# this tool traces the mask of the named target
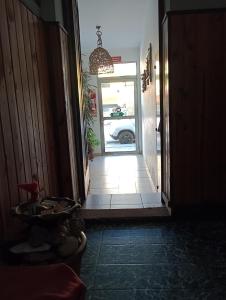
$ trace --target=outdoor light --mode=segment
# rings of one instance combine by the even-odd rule
[[[89,64],[90,74],[93,75],[103,74],[108,73],[112,73],[114,72],[114,68],[112,60],[112,58],[108,52],[107,50],[102,47],[102,41],[101,37],[102,33],[100,30],[100,27],[102,26],[96,26],[97,31],[96,34],[98,38],[97,41],[97,47],[90,55],[89,60]]]

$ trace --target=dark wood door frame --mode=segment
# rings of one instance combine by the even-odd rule
[[[77,153],[76,152],[78,171],[78,182],[80,198],[82,202],[86,199],[86,170],[87,166],[86,155],[86,148],[83,137],[82,133],[84,129],[83,126],[82,109],[82,93],[81,70],[81,57],[79,28],[77,0],[69,0],[67,1],[62,1],[63,6],[64,24],[67,31],[69,35],[69,57],[71,80],[71,99],[74,121],[74,128],[76,145]]]
[[[79,187],[81,200],[84,200],[86,197],[86,159],[85,155],[86,151],[86,146],[83,139],[82,133],[84,130],[83,126],[82,113],[81,107],[82,107],[81,100],[82,102],[81,73],[81,60],[80,37],[78,18],[78,9],[77,0],[71,0],[67,1],[63,1],[64,24],[66,29],[69,34],[69,54],[70,66],[71,78],[73,78],[72,91],[72,103],[73,113],[75,120],[75,130],[77,145],[77,159],[78,169]],[[161,120],[163,117],[162,107],[163,101],[163,71],[162,73],[163,53],[162,40],[163,36],[162,29],[162,21],[164,17],[165,11],[164,6],[164,0],[158,0],[159,28],[159,50],[160,72],[160,114]],[[161,178],[163,175],[163,164],[161,161]],[[163,142],[161,138],[161,158],[162,156]],[[162,127],[160,133],[162,137]],[[161,183],[162,185],[162,178]]]
[[[158,5],[159,33],[159,53],[160,73],[160,117],[161,123],[162,125],[163,115],[163,108],[162,110],[163,104],[163,35],[162,22],[164,18],[165,12],[165,7],[164,0],[158,0]],[[161,190],[162,192],[163,180],[163,141],[162,137],[163,135],[163,131],[162,133],[163,126],[160,126],[160,130],[161,152]]]

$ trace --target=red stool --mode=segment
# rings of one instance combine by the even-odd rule
[[[15,267],[6,267],[4,266],[0,267],[0,299],[3,300],[78,300],[85,300],[85,292],[86,288],[84,284],[74,272],[71,268],[64,264],[54,264],[52,265],[25,267],[21,266]]]

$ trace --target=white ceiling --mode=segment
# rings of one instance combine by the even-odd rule
[[[142,39],[142,33],[144,30],[144,23],[147,0],[78,0],[79,14],[80,25],[81,43],[82,49],[93,49],[97,46],[96,25],[101,25],[103,47],[107,49],[124,48],[130,48],[139,47]]]

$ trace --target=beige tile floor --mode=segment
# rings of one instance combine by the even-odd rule
[[[142,155],[123,155],[119,156],[100,156],[95,158],[90,164],[90,176],[91,180],[90,185],[90,194],[123,194],[146,193],[151,193],[155,192],[155,188],[153,184],[147,168]]]
[[[161,194],[156,192],[142,155],[123,155],[119,156],[104,156],[96,157],[90,164],[90,187],[89,194],[86,201],[83,206],[84,209],[91,210],[133,209],[148,208],[159,208],[163,207],[161,200]]]
[[[85,209],[92,209],[90,210],[97,209],[130,209],[149,208],[153,208],[162,207],[163,205],[161,201],[161,195],[162,194],[154,192],[156,193],[150,193],[122,194],[118,194],[98,195],[90,194],[87,199],[83,207]]]

